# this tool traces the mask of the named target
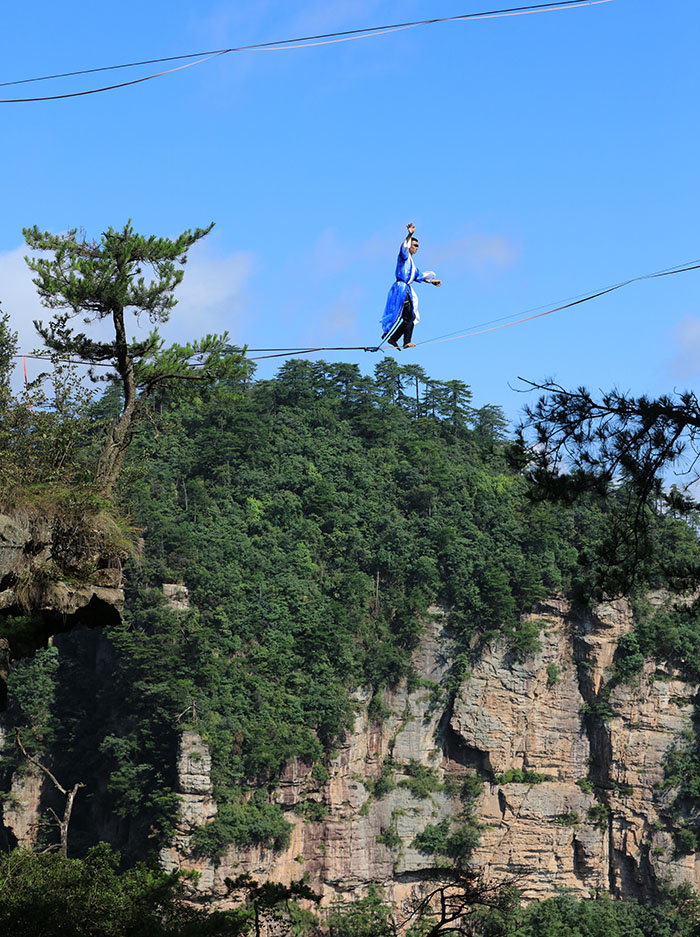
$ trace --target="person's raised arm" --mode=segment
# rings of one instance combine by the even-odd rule
[[[415,224],[411,222],[407,224],[407,228],[408,234],[401,246],[400,255],[404,261],[408,258],[411,239],[414,234],[416,229]]]

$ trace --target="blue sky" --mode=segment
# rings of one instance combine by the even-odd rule
[[[1,105],[0,297],[27,350],[36,345],[30,323],[40,312],[23,260],[21,227],[34,224],[55,232],[82,225],[91,236],[129,219],[145,234],[169,235],[215,220],[213,234],[193,251],[168,335],[179,340],[222,329],[251,346],[373,344],[406,222],[415,221],[421,241],[418,265],[438,271],[443,288],[420,287],[421,320],[414,337],[419,343],[493,318],[519,314],[620,280],[700,257],[699,3],[694,0],[616,0],[579,9],[419,28],[359,41],[307,49],[233,54],[133,87],[65,101]],[[472,385],[476,403],[498,403],[514,419],[524,399],[512,389],[519,376],[653,393],[696,384],[700,373],[700,271],[639,284],[563,313],[470,339],[420,347],[400,360],[420,363],[434,378],[458,378]],[[3,10],[1,80],[391,22],[474,12],[493,6],[480,0],[431,0],[334,2],[123,0],[117,5],[37,2]],[[150,72],[146,69],[0,89],[2,97],[77,90]],[[324,356],[373,368],[378,356],[352,352]],[[280,362],[261,365],[259,375],[271,375]]]

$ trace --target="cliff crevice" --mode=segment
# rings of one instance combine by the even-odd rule
[[[465,810],[457,791],[468,777],[481,779],[483,786],[474,803],[482,842],[473,850],[472,863],[490,879],[504,881],[518,874],[525,899],[541,899],[564,887],[581,897],[604,892],[623,897],[652,897],[661,881],[700,883],[695,857],[677,855],[669,822],[669,794],[662,788],[664,756],[689,726],[696,689],[668,667],[659,680],[659,665],[648,662],[636,683],[615,684],[613,666],[619,639],[633,628],[633,615],[626,600],[604,603],[585,613],[571,608],[564,599],[551,599],[531,617],[540,623],[539,650],[524,661],[515,660],[506,645],[495,643],[483,649],[453,700],[434,690],[446,683],[453,654],[446,613],[436,607],[414,660],[421,686],[402,685],[383,695],[384,708],[392,714],[377,725],[369,717],[370,693],[358,691],[356,724],[328,766],[330,776],[314,795],[328,810],[324,819],[309,819],[294,813],[294,806],[308,798],[309,765],[289,763],[275,795],[293,825],[289,848],[276,853],[261,846],[230,847],[219,864],[194,855],[188,847],[195,825],[207,822],[205,810],[183,807],[178,835],[162,856],[168,867],[194,867],[201,873],[200,888],[225,902],[224,879],[243,872],[288,883],[305,873],[326,900],[352,896],[374,882],[381,882],[394,902],[406,901],[417,884],[429,877],[437,861],[422,848],[421,834],[446,822],[454,828]]]

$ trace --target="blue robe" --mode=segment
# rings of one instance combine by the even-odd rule
[[[412,236],[408,236],[401,246],[396,265],[395,280],[389,292],[383,316],[381,322],[383,340],[397,327],[401,320],[403,307],[407,292],[410,288],[415,323],[419,322],[418,305],[418,297],[410,284],[417,282],[431,282],[435,279],[436,275],[433,271],[421,272],[417,267],[409,251]]]

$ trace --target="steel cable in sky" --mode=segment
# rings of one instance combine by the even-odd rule
[[[654,272],[633,277],[608,287],[584,294],[580,294],[574,299],[534,315],[529,315],[494,326],[456,335],[450,332],[451,338],[443,336],[418,343],[416,347],[421,347],[455,341],[524,323],[590,301],[634,283],[696,270],[700,270],[700,257],[698,259]],[[375,346],[290,346],[274,348],[254,348],[243,346],[247,355],[251,352],[270,352],[274,353],[244,359],[250,361],[273,358],[312,354],[324,351],[352,351],[375,352],[383,350],[381,343]],[[13,354],[15,358],[25,357],[40,360],[50,360],[51,355]],[[113,367],[109,364],[95,363],[74,359],[58,359],[77,364]],[[504,316],[499,319],[490,320],[490,322],[498,322],[508,317]]]
[[[468,331],[462,334],[450,333],[451,337],[443,336],[417,343],[417,347],[421,347],[464,339],[524,323],[579,305],[620,289],[633,283],[700,269],[700,258],[693,261],[627,279],[605,288],[583,294],[554,307],[532,315],[528,315],[483,329],[478,326],[467,327]],[[383,349],[383,342],[377,346],[337,348],[291,348],[265,349],[247,348],[245,353],[263,351],[275,352],[277,353],[248,358],[247,360],[261,360],[265,358],[287,357],[296,354],[308,354],[333,350],[362,350],[366,352],[375,352]],[[490,322],[499,322],[508,317],[504,316],[499,319],[490,320]]]
[[[555,2],[479,12],[350,30],[251,44],[204,52],[157,58],[108,66],[78,70],[31,78],[0,82],[0,87],[5,87],[129,68],[193,58],[198,60],[128,81],[86,90],[53,95],[8,99],[0,99],[0,104],[27,103],[58,100],[96,94],[141,83],[200,64],[222,55],[245,51],[283,51],[370,38],[411,28],[441,23],[496,18],[545,12],[552,12],[612,2],[614,0],[561,0]]]
[[[700,269],[700,258],[688,264],[679,265],[656,272],[633,277],[603,289],[587,294],[583,294],[578,298],[542,312],[524,317],[497,325],[462,334],[428,340],[418,343],[417,347],[445,343],[479,335],[498,330],[529,321],[575,306],[618,290],[633,283],[642,281]]]

